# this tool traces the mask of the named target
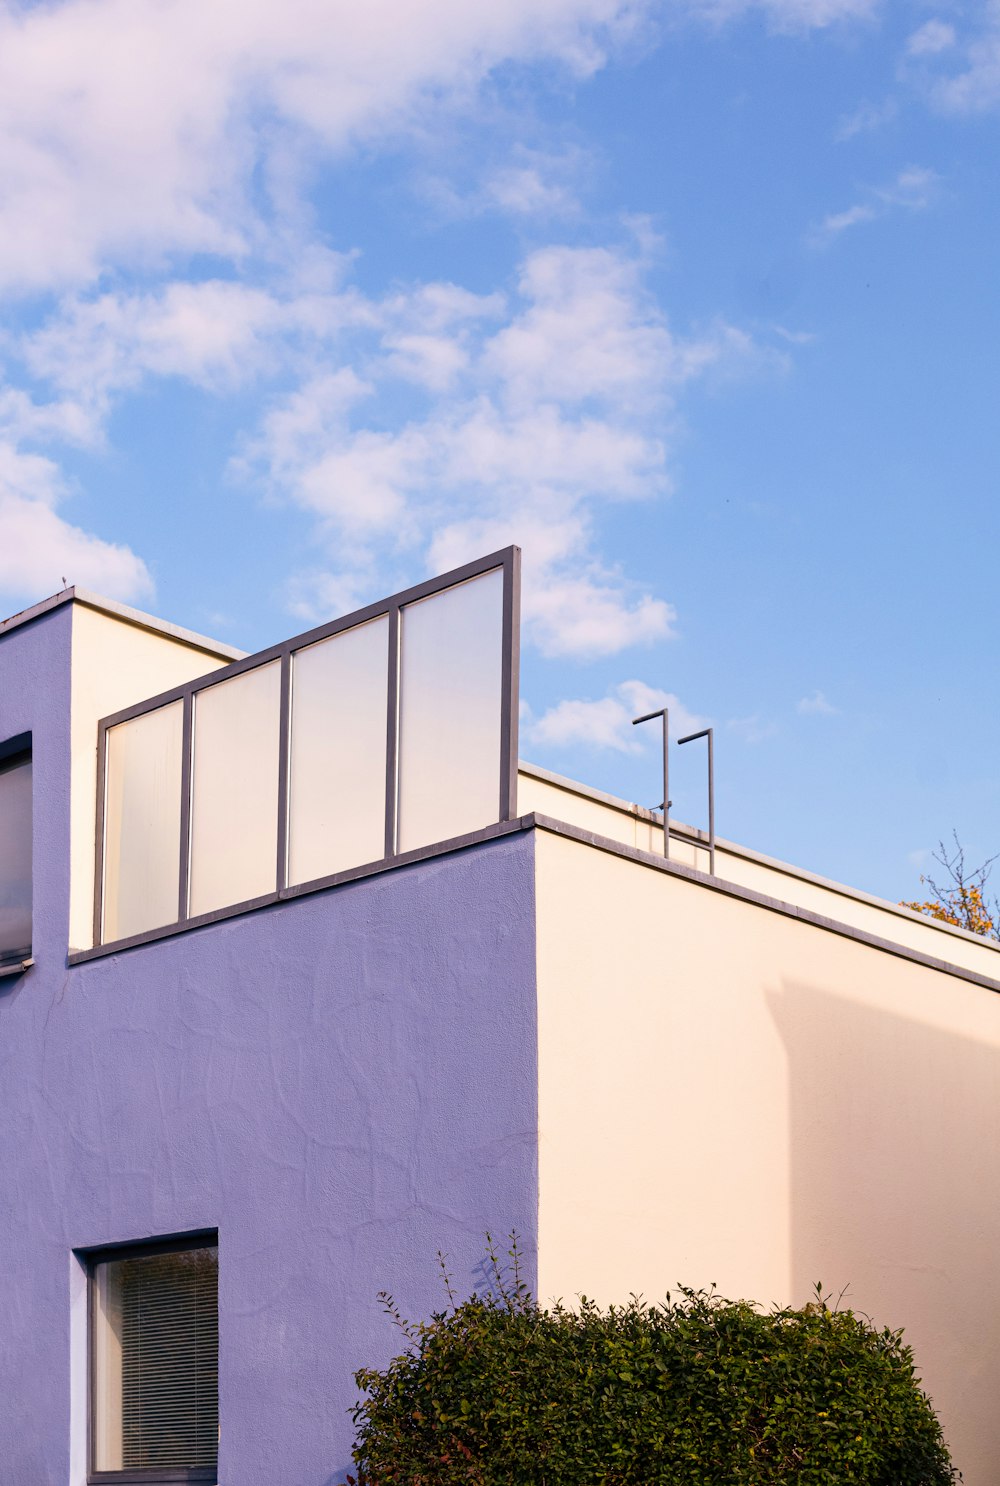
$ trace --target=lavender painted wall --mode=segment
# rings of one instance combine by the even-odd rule
[[[423,1316],[442,1302],[434,1254],[446,1249],[460,1287],[475,1284],[485,1229],[520,1232],[533,1262],[537,1203],[537,1113],[533,837],[519,834],[70,969],[66,965],[68,907],[69,663],[70,606],[0,638],[0,738],[31,728],[35,754],[35,967],[0,993],[0,1480],[63,1486],[70,1480],[70,1280],[73,1249],[212,1226],[220,1235],[221,1486],[332,1486],[349,1466],[354,1368],[386,1359],[401,1343],[374,1301],[379,1288],[391,1288],[405,1311]]]

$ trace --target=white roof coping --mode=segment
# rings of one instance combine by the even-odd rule
[[[247,652],[97,594],[77,586],[71,586],[41,601],[0,622],[0,637],[67,603],[76,602],[132,625],[166,637],[212,655],[230,660],[244,659]]]

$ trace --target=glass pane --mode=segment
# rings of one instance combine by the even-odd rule
[[[108,730],[105,799],[104,940],[108,942],[175,922],[178,916],[179,866],[181,826],[181,776],[183,737],[183,704],[178,701]]]
[[[94,1272],[94,1470],[117,1470],[215,1466],[218,1447],[218,1260],[215,1246],[124,1258],[96,1265]]]
[[[499,819],[503,574],[499,569],[404,608],[401,618],[399,800],[399,851],[403,851],[476,830]]]
[[[32,763],[28,759],[0,767],[0,958],[26,957],[30,953],[32,938]]]
[[[190,885],[190,914],[194,916],[275,891],[279,765],[280,665],[274,661],[195,694]]]
[[[289,883],[301,883],[384,857],[388,656],[388,618],[380,618],[296,652],[293,659],[290,763],[289,840]]]

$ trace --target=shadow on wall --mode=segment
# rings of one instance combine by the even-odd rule
[[[967,1486],[996,1486],[1000,1481],[1000,1425],[996,1375],[1000,1322],[1000,1047],[804,984],[787,982],[767,999],[787,1049],[789,1070],[790,1245],[793,1300],[803,1302],[818,1279],[835,1295],[849,1285],[844,1303],[884,1324],[904,1328]],[[986,990],[956,986],[955,996],[990,996]]]

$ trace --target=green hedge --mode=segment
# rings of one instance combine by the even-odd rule
[[[942,1486],[956,1479],[932,1407],[916,1380],[912,1353],[898,1332],[877,1328],[848,1310],[832,1309],[820,1298],[804,1308],[760,1313],[753,1305],[686,1288],[652,1307],[639,1300],[606,1311],[584,1298],[577,1308],[540,1309],[518,1281],[505,1286],[498,1268],[496,1289],[450,1307],[417,1326],[402,1321],[388,1296],[379,1297],[407,1334],[408,1349],[383,1371],[363,1369],[355,1377],[365,1395],[354,1410],[357,1439],[354,1455],[360,1486],[604,1486],[758,1486],[794,1482],[798,1486]]]

